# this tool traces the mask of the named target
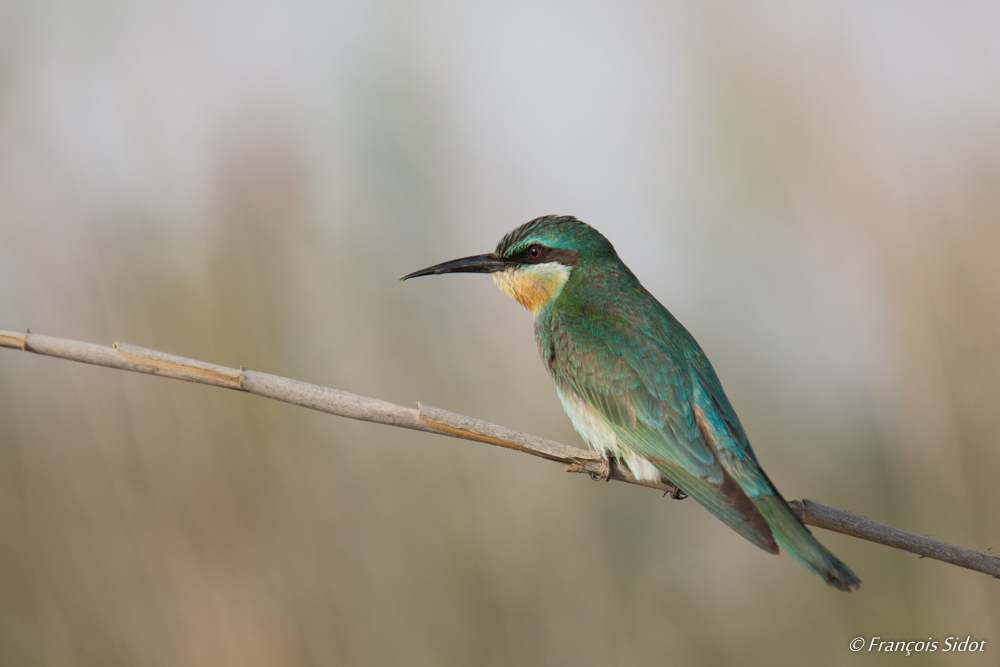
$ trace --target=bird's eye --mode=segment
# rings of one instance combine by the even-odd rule
[[[541,246],[536,244],[529,247],[527,251],[527,256],[531,259],[538,259],[542,252]]]

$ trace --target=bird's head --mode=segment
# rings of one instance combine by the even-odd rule
[[[572,273],[582,267],[598,265],[608,261],[620,262],[610,242],[596,230],[572,216],[550,216],[537,218],[516,228],[504,236],[492,253],[462,258],[429,267],[404,276],[402,280],[427,275],[459,272],[490,273],[498,287],[536,314],[559,295]]]

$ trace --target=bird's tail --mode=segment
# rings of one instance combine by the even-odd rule
[[[849,592],[858,588],[861,582],[854,572],[820,543],[793,512],[782,497],[776,491],[774,495],[763,493],[751,499],[766,521],[779,545],[785,549],[793,558],[808,569],[825,579],[828,584],[841,590]]]
[[[850,592],[860,586],[860,579],[817,540],[793,512],[759,467],[760,485],[756,494],[747,494],[733,482],[728,472],[724,473],[725,481],[721,487],[711,485],[679,466],[661,465],[657,466],[666,477],[703,506],[745,538],[770,553],[779,553],[778,546],[783,547],[798,562],[825,580],[828,584],[841,590]]]

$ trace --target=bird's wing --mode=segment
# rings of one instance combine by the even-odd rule
[[[741,535],[766,550],[777,554],[779,543],[800,563],[840,590],[852,590],[861,584],[856,575],[815,539],[786,503],[762,469],[708,359],[693,338],[668,311],[638,285],[629,290],[608,286],[591,292],[589,299],[570,299],[549,324],[546,342],[550,348],[549,369],[563,392],[572,391],[589,403],[613,431],[619,443],[647,459],[676,485]]]
[[[804,566],[825,579],[831,585],[847,592],[861,585],[858,577],[817,540],[794,513],[760,466],[734,411],[725,396],[714,372],[705,359],[705,365],[696,364],[694,399],[696,418],[703,425],[701,429],[719,456],[721,464],[736,481],[768,524],[776,541]]]
[[[757,466],[751,449],[742,445],[746,438],[719,437],[729,432],[726,411],[714,406],[715,400],[697,372],[704,355],[688,332],[648,294],[620,295],[616,299],[600,298],[581,304],[571,304],[553,319],[551,331],[554,353],[548,366],[556,381],[589,403],[614,432],[620,443],[653,463],[677,486],[746,538],[768,551],[778,552],[772,532],[748,494],[766,492],[770,485]]]

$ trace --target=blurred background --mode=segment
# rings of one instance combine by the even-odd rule
[[[787,498],[809,498],[973,549],[1000,548],[1000,13],[993,3],[424,2],[4,0],[0,10],[0,327],[109,344],[117,340],[212,362],[275,373],[407,405],[419,401],[572,444],[580,444],[536,355],[530,315],[480,275],[398,282],[402,274],[447,259],[490,251],[504,232],[540,214],[574,214],[604,231],[639,278],[690,329],[710,355],[768,473]],[[841,595],[786,557],[767,556],[694,505],[625,484],[598,484],[538,459],[473,443],[349,421],[234,392],[0,350],[0,665],[883,665],[891,656],[849,652],[854,636],[918,640],[959,635],[988,640],[986,654],[911,654],[909,665],[995,665],[1000,658],[1000,585],[980,574],[823,531],[818,536],[865,580],[859,593]]]

